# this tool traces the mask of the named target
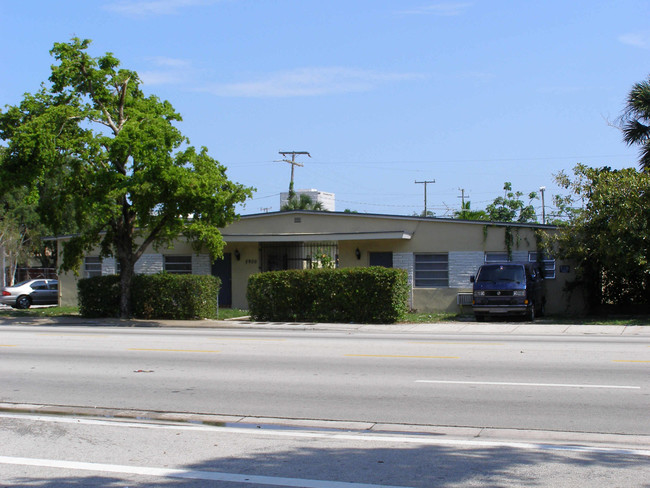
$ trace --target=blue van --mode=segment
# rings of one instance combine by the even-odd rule
[[[531,321],[535,320],[536,315],[542,316],[545,312],[546,298],[543,274],[540,265],[536,263],[525,263],[508,262],[504,263],[487,263],[481,266],[476,275],[469,278],[473,285],[473,311],[477,321],[483,321],[486,317],[505,316],[522,316]]]

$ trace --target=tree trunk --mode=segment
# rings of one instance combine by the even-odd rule
[[[120,318],[127,319],[131,317],[131,288],[134,271],[134,266],[128,259],[120,259]]]
[[[120,318],[127,319],[131,317],[131,287],[134,274],[135,261],[133,250],[133,240],[132,235],[128,230],[123,227],[115,233],[114,240],[114,246],[117,251],[117,259],[120,265]]]

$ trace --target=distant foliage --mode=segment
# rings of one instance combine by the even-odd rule
[[[154,275],[138,275],[134,276],[131,298],[133,305],[133,317],[140,319],[196,319],[217,317],[217,300],[220,284],[219,278],[207,275],[178,275],[162,273]],[[79,280],[78,285],[80,314],[85,317],[118,317],[120,313],[120,278],[116,275],[95,277]]]
[[[258,274],[249,277],[247,294],[249,310],[253,319],[267,321],[308,321],[350,323],[394,323],[404,317],[408,310],[408,297],[409,289],[406,271],[379,267],[361,268],[299,270],[278,271]]]
[[[504,195],[498,197],[490,204],[486,208],[488,220],[495,222],[510,222],[525,223],[537,221],[536,212],[534,207],[531,202],[539,198],[536,192],[532,192],[528,194],[528,204],[521,198],[525,195],[520,191],[513,191],[511,182],[504,182]]]

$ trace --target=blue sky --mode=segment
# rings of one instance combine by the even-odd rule
[[[423,211],[424,186],[414,181],[436,180],[428,186],[428,208],[438,216],[449,216],[460,207],[462,188],[474,209],[483,208],[501,192],[505,180],[526,194],[545,185],[547,206],[557,189],[552,175],[577,165],[624,167],[637,166],[637,149],[627,147],[613,124],[620,115],[630,88],[650,75],[650,1],[534,1],[326,0],[96,0],[72,1],[0,0],[1,79],[0,106],[18,103],[23,93],[36,91],[49,75],[51,45],[76,37],[92,39],[91,56],[113,51],[124,67],[138,72],[147,91],[171,102],[184,118],[180,128],[195,146],[207,146],[211,155],[228,167],[229,178],[258,189],[241,213],[279,210],[279,193],[288,189],[291,165],[280,162],[278,151],[307,151],[311,154],[295,172],[295,188],[314,188],[336,194],[337,210],[409,215]]]

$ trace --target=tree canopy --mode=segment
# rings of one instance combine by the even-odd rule
[[[636,145],[640,146],[639,157],[639,165],[645,172],[650,171],[650,79],[635,84],[628,95],[625,109],[621,118],[621,126],[624,141],[629,145]]]
[[[99,246],[101,256],[115,256],[120,264],[122,292],[120,310],[124,318],[130,314],[129,291],[135,264],[149,246],[161,246],[182,235],[198,248],[206,247],[214,258],[221,255],[224,243],[218,229],[238,218],[234,207],[251,196],[251,189],[228,180],[225,167],[209,155],[206,148],[195,149],[175,125],[182,119],[169,102],[144,93],[137,72],[120,68],[120,61],[111,53],[92,58],[87,52],[91,41],[74,38],[69,43],[56,43],[50,53],[58,63],[52,66],[49,84],[43,84],[39,92],[25,95],[20,105],[8,107],[0,115],[0,137],[8,143],[7,155],[0,169],[1,194],[9,187],[26,187],[31,198],[40,203],[50,201],[47,211],[41,207],[41,217],[56,230],[62,229],[72,221],[79,232],[64,244],[62,270],[77,270],[84,255]],[[47,184],[56,181],[56,187]]]
[[[294,192],[292,195],[290,191],[290,197],[284,205],[282,206],[281,211],[299,210],[303,210],[324,211],[323,204],[320,202],[315,202],[309,195],[305,194],[296,195]]]
[[[498,197],[490,204],[486,208],[488,220],[498,222],[513,222],[524,223],[537,221],[536,212],[534,206],[530,203],[539,197],[535,191],[528,194],[529,203],[525,203],[521,198],[525,195],[520,191],[513,191],[511,182],[505,182],[503,187],[504,195]]]
[[[572,177],[562,172],[556,178],[558,183],[570,192],[574,205],[568,224],[560,228],[560,233],[549,240],[556,257],[573,260],[576,264],[578,284],[582,285],[587,293],[589,304],[592,309],[602,305],[635,306],[650,306],[650,174],[632,168],[613,170],[607,167],[595,168],[579,165],[574,168]]]

